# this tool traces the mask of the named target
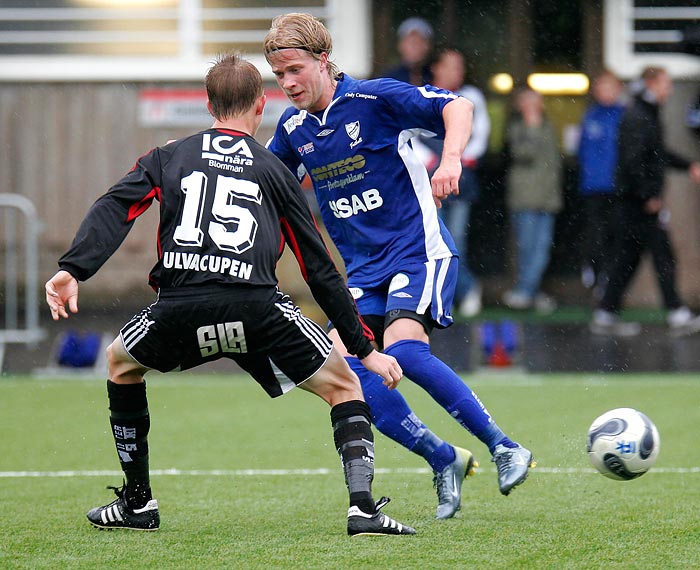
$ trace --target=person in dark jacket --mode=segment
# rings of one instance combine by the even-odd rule
[[[648,249],[652,256],[667,314],[667,322],[671,333],[675,335],[689,334],[700,330],[700,318],[693,315],[680,299],[676,285],[676,260],[667,229],[670,216],[664,206],[663,195],[665,169],[672,168],[687,170],[690,178],[696,184],[700,184],[700,162],[692,162],[668,149],[665,144],[660,114],[661,108],[671,95],[673,86],[671,77],[664,68],[649,67],[642,73],[643,89],[636,96],[624,114],[619,128],[618,151],[618,164],[616,172],[616,185],[618,196],[619,233],[616,258],[610,270],[609,282],[591,321],[592,333],[634,337],[641,329],[638,323],[624,322],[619,319],[623,296],[639,265],[643,253]]]
[[[78,311],[78,281],[88,279],[107,261],[154,198],[159,201],[158,258],[150,283],[158,289],[158,299],[128,322],[107,350],[110,424],[125,482],[112,503],[89,510],[88,521],[99,528],[154,531],[161,525],[158,504],[151,494],[148,437],[150,421],[144,376],[152,368],[164,372],[187,369],[222,358],[232,358],[274,398],[298,386],[319,396],[330,405],[335,444],[342,461],[350,502],[347,523],[348,534],[415,534],[414,530],[378,511],[388,500],[373,501],[371,490],[374,451],[371,415],[358,379],[321,327],[304,317],[291,300],[278,289],[275,268],[284,238],[296,256],[313,294],[337,328],[350,352],[382,377],[390,389],[400,381],[402,371],[394,357],[377,352],[372,344],[373,335],[361,320],[352,297],[323,242],[297,180],[279,160],[253,138],[261,121],[266,99],[259,70],[236,55],[222,56],[205,76],[209,110],[215,120],[212,128],[157,147],[138,159],[133,168],[89,209],[68,252],[59,259],[60,270],[46,283],[46,298],[54,321]]]

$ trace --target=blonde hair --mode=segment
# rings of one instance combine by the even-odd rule
[[[306,51],[311,54],[314,59],[319,60],[322,53],[326,53],[328,57],[328,72],[332,79],[339,75],[340,71],[336,64],[330,61],[330,57],[332,50],[332,39],[330,33],[321,21],[309,14],[303,13],[288,13],[277,17],[272,20],[271,27],[264,40],[263,47],[265,56],[269,63],[269,55],[276,51],[284,49],[298,49]]]

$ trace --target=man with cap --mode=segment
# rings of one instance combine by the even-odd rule
[[[412,17],[402,22],[397,31],[398,41],[397,48],[401,58],[401,64],[392,68],[381,74],[385,77],[391,78],[418,86],[431,83],[432,77],[429,62],[432,48],[433,32],[432,26],[422,18]]]

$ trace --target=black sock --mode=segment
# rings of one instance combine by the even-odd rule
[[[150,424],[145,382],[134,384],[117,384],[108,380],[107,384],[112,432],[121,466],[126,478],[126,486],[125,495],[127,503],[131,508],[142,508],[151,498],[150,480],[149,473],[148,436]]]
[[[336,405],[331,410],[331,420],[334,432],[334,442],[343,464],[346,484],[350,495],[350,506],[356,506],[366,513],[371,514],[375,513],[375,504],[372,497],[371,488],[374,472],[374,455],[373,434],[371,428],[371,418],[369,406],[365,402],[358,400],[353,400]]]

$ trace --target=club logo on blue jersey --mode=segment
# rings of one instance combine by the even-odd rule
[[[315,151],[314,146],[312,142],[310,142],[298,147],[297,149],[300,155],[303,156],[311,153]]]
[[[351,123],[345,124],[345,128],[346,132],[353,142],[350,143],[350,148],[353,148],[362,142],[362,137],[360,137],[360,124],[359,120]]]

